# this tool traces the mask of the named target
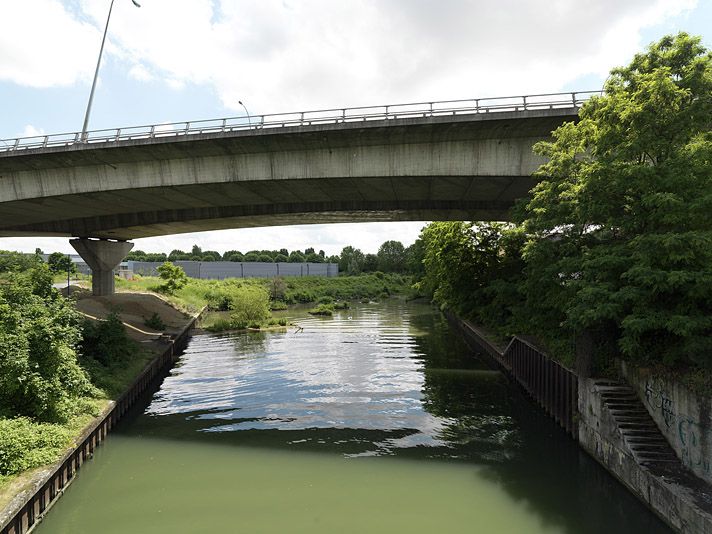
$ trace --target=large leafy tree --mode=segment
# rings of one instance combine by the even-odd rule
[[[561,327],[575,335],[588,331],[604,346],[615,344],[629,358],[652,361],[712,363],[712,133],[712,56],[700,43],[699,39],[683,33],[663,38],[635,57],[629,66],[613,70],[602,95],[584,104],[578,123],[567,123],[555,131],[553,141],[540,143],[535,150],[550,159],[538,172],[540,182],[534,189],[532,198],[517,215],[529,237],[525,252],[529,268],[525,290],[539,331]]]
[[[389,240],[384,242],[380,247],[377,253],[378,270],[385,272],[404,272],[406,260],[405,248],[401,242],[393,240]]]

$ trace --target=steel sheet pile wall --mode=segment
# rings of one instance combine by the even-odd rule
[[[526,341],[515,336],[503,353],[502,357],[511,374],[532,398],[570,435],[576,439],[578,435],[576,420],[578,401],[578,377],[571,371],[562,366],[557,362],[546,356]]]
[[[34,494],[30,496],[26,502],[4,525],[0,525],[0,534],[26,534],[46,512],[56,498],[61,495],[74,478],[82,465],[93,456],[94,449],[106,439],[107,435],[122,417],[158,378],[163,376],[186,346],[196,318],[181,332],[166,350],[149,364],[128,389],[115,403],[105,416],[86,432],[78,445],[61,460],[55,470],[50,473]]]
[[[468,345],[477,352],[488,356],[524,389],[569,435],[576,439],[578,438],[577,420],[578,406],[578,376],[544,354],[528,341],[517,336],[513,337],[506,349],[502,350],[486,338],[483,332],[467,321],[463,321],[448,313],[449,320],[460,328]]]

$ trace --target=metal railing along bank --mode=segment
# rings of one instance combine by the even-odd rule
[[[90,131],[83,135],[79,132],[63,133],[5,139],[0,139],[0,153],[24,150],[66,146],[78,144],[85,145],[108,144],[121,141],[186,136],[237,131],[370,121],[381,121],[406,118],[437,117],[486,113],[578,108],[593,95],[600,95],[602,91],[575,92],[484,98],[342,108],[223,118],[125,127]]]
[[[452,314],[448,314],[449,320],[457,324],[464,333],[467,344],[478,352],[482,352],[489,356],[510,375],[545,412],[550,415],[561,428],[574,439],[578,439],[577,417],[578,411],[578,378],[576,374],[547,356],[526,339],[515,335],[504,350],[497,347],[488,340],[482,332],[468,322],[460,320]]]

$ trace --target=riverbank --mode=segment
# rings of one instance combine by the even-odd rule
[[[661,432],[659,423],[655,423],[649,408],[626,382],[631,382],[624,371],[620,380],[581,378],[552,360],[534,344],[515,336],[506,348],[492,339],[484,329],[449,314],[451,323],[457,326],[475,351],[489,356],[517,383],[568,433],[575,439],[579,446],[595,459],[616,479],[675,531],[688,534],[707,534],[712,532],[712,486],[688,469],[670,450],[669,436]],[[705,463],[705,451],[697,444],[703,436],[692,436],[687,441],[694,441],[696,465]],[[638,388],[651,404],[649,381]],[[673,404],[671,400],[662,412],[666,416],[672,415]],[[694,446],[681,437],[686,451]]]
[[[85,400],[93,406],[91,412],[73,417],[64,424],[41,424],[60,434],[63,439],[54,443],[39,459],[42,463],[20,473],[4,477],[0,483],[0,526],[4,526],[22,511],[42,487],[47,486],[48,482],[89,437],[88,447],[92,450],[117,418],[117,407],[129,405],[134,399],[130,392],[148,386],[145,377],[155,375],[173,355],[176,348],[186,337],[196,318],[178,310],[156,295],[126,293],[109,297],[92,297],[89,292],[74,286],[73,291],[77,299],[77,308],[85,317],[97,321],[104,321],[113,313],[118,315],[135,347],[132,358],[120,366],[113,366],[97,376],[91,376],[94,386],[101,385],[98,397]],[[150,317],[159,318],[165,328],[158,330],[145,327],[145,320]],[[80,455],[82,461],[87,457],[83,451]],[[96,373],[95,368],[88,370],[89,374]],[[93,435],[101,427],[100,436]],[[62,476],[63,481],[70,477]],[[29,514],[25,520],[30,521]]]

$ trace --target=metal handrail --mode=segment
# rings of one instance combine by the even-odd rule
[[[0,139],[0,153],[32,149],[78,145],[112,144],[120,141],[172,137],[180,137],[210,133],[222,133],[234,131],[345,123],[412,118],[462,115],[512,111],[516,112],[546,109],[559,109],[578,108],[593,95],[600,95],[603,91],[584,91],[560,93],[424,102],[406,104],[367,106],[340,108],[247,116],[103,129],[88,131],[83,139],[80,132],[64,133],[5,139]]]

